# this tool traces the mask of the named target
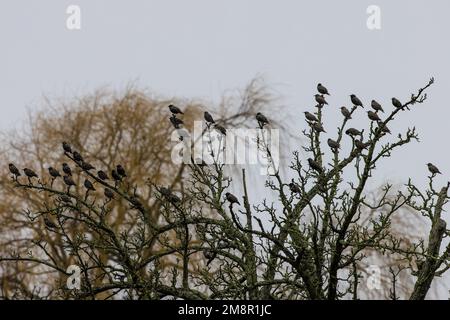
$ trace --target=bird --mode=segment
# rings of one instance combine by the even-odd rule
[[[237,197],[232,194],[228,192],[225,195],[227,200],[229,201],[231,206],[235,203],[238,203],[236,204],[240,205],[240,203],[237,198]]]
[[[360,135],[363,133],[355,128],[350,128],[345,131],[346,134],[353,137],[354,136]]]
[[[345,119],[349,120],[347,119],[352,119],[351,114],[351,112],[344,106],[343,106],[340,108],[341,110],[342,115],[346,118]]]
[[[136,208],[141,208],[143,207],[137,196],[131,196],[129,200],[132,205]]]
[[[330,138],[327,141],[327,142],[331,149],[335,150],[336,151],[340,148],[340,144],[339,143],[335,141]]]
[[[313,114],[309,112],[305,111],[304,113],[306,118],[308,121],[317,122],[319,121],[317,117]]]
[[[388,133],[391,134],[391,133],[390,129],[381,121],[378,121],[378,125],[380,129],[381,127],[381,131],[384,133]]]
[[[226,135],[226,128],[220,125],[216,124],[215,127],[215,129],[219,131],[222,135]]]
[[[28,168],[24,168],[23,170],[25,174],[28,178],[29,179],[33,178],[34,177],[38,177],[38,175],[32,170]]]
[[[354,106],[359,106],[363,107],[363,105],[361,101],[355,94],[351,94],[350,96],[351,98],[351,102],[352,102]]]
[[[261,113],[259,111],[256,115],[256,119],[258,122],[260,127],[263,128],[264,126],[265,125],[269,123],[268,119]]]
[[[216,122],[214,120],[213,118],[209,112],[205,111],[204,114],[204,118],[208,124],[212,124]]]
[[[172,104],[171,103],[168,107],[171,113],[174,114],[184,114],[178,107]]]
[[[71,186],[75,186],[76,185],[74,181],[71,177],[72,176],[65,175],[64,177],[63,175],[63,180],[66,185],[68,186],[68,191],[66,192],[69,192]]]
[[[104,181],[104,180],[108,180],[109,178],[108,176],[104,171],[100,170],[97,173],[99,178]]]
[[[21,176],[21,174],[19,170],[13,163],[9,163],[9,170],[11,173],[12,174],[17,178],[17,177]]]
[[[292,193],[296,193],[300,194],[301,192],[300,187],[295,183],[293,179],[292,180],[290,184],[289,182],[289,188]]]
[[[176,195],[171,192],[169,196],[167,197],[168,201],[174,204],[177,203],[181,202],[181,199]]]
[[[440,170],[434,165],[431,163],[427,163],[428,169],[432,174],[432,175],[441,174]]]
[[[94,191],[96,190],[93,185],[92,182],[87,179],[85,179],[84,184],[84,185],[88,192],[89,191]]]
[[[367,148],[368,144],[364,143],[360,140],[356,139],[355,142],[354,142],[357,149],[362,150]]]
[[[74,150],[72,154],[74,159],[77,162],[82,162],[83,160],[83,158],[79,152],[75,151]]]
[[[84,161],[81,164],[81,168],[86,171],[88,171],[96,168],[94,167],[89,163]]]
[[[108,188],[105,188],[104,191],[104,195],[109,199],[114,199],[114,194],[112,190]]]
[[[61,176],[59,171],[56,169],[52,167],[49,167],[48,169],[50,176],[52,176],[53,179],[57,179],[56,178]]]
[[[179,129],[181,124],[182,126],[184,123],[183,121],[175,116],[175,114],[171,114],[173,115],[169,118],[170,120],[170,121],[174,127],[175,129]]]
[[[318,83],[317,88],[318,92],[323,95],[329,95],[329,93],[326,87],[324,86],[320,83]]]
[[[393,97],[392,100],[392,104],[397,108],[402,108],[403,106],[402,104],[397,98]]]
[[[163,196],[168,197],[172,194],[171,193],[170,189],[169,189],[165,187],[160,187],[159,192],[160,190],[160,192]]]
[[[323,171],[323,168],[321,167],[319,163],[318,163],[314,160],[312,158],[308,158],[308,162],[310,167],[314,170],[320,173],[324,172]]]
[[[122,177],[127,177],[125,170],[122,165],[120,165],[120,164],[116,166],[116,170],[118,174]]]
[[[72,149],[70,145],[71,144],[66,143],[68,142],[63,141],[62,144],[63,150],[67,153],[72,153]]]
[[[57,227],[58,226],[47,217],[44,217],[44,224],[45,224],[47,228],[52,229],[56,229]]]
[[[72,172],[70,167],[67,163],[63,163],[62,166],[63,171],[66,175],[71,176],[72,176]]]
[[[311,126],[313,129],[314,130],[318,133],[322,132],[326,133],[326,131],[324,129],[322,124],[318,122],[313,122]]]
[[[203,252],[204,257],[208,260],[207,261],[206,265],[209,266],[209,265],[216,257],[216,252],[214,252],[208,249],[204,249]]]
[[[370,120],[375,121],[381,121],[381,120],[376,112],[370,111],[371,110],[367,111],[368,117]]]
[[[327,106],[328,104],[323,95],[317,94],[315,94],[315,99],[317,103],[321,106],[326,104]]]
[[[383,108],[382,107],[377,101],[373,100],[371,102],[371,107],[377,112],[379,111],[384,112]]]
[[[111,172],[111,174],[112,178],[116,181],[122,181],[122,177],[116,172],[117,171],[113,169]]]
[[[61,202],[68,203],[72,203],[72,201],[70,197],[64,194],[60,196],[59,199]]]

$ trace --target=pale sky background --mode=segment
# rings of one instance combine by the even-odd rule
[[[304,126],[302,112],[311,108],[317,82],[325,84],[333,95],[327,99],[334,111],[324,123],[331,133],[341,117],[337,107],[349,104],[349,94],[356,93],[367,106],[374,97],[387,109],[391,109],[390,98],[395,96],[404,101],[433,75],[437,81],[429,92],[429,100],[414,111],[403,115],[391,126],[394,136],[409,126],[417,126],[422,142],[410,145],[379,166],[373,181],[374,187],[386,179],[400,183],[410,176],[420,185],[424,185],[428,174],[425,163],[434,162],[444,174],[437,181],[443,184],[450,178],[450,152],[448,142],[450,108],[447,97],[450,87],[450,42],[450,0],[421,1],[417,0],[374,1],[356,0],[349,1],[243,0],[214,1],[204,0],[113,1],[109,0],[27,0],[3,0],[0,4],[0,107],[3,115],[0,119],[0,130],[20,128],[26,115],[26,108],[38,108],[43,94],[53,97],[73,96],[90,92],[99,87],[123,88],[129,81],[137,80],[138,84],[166,96],[177,96],[218,100],[224,90],[242,87],[257,74],[262,74],[277,91],[289,112],[299,114],[291,122],[301,130]],[[66,8],[72,4],[81,6],[82,28],[79,32],[66,30]],[[368,5],[378,5],[381,9],[381,30],[369,30],[366,26]],[[363,118],[354,120],[354,127],[367,122]]]

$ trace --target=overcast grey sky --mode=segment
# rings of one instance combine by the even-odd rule
[[[450,87],[450,44],[448,40],[450,28],[450,0],[423,1],[401,0],[392,1],[370,0],[325,1],[271,0],[232,0],[222,1],[200,0],[117,1],[107,0],[11,0],[0,2],[0,97],[1,105],[0,131],[20,127],[27,109],[38,106],[43,94],[53,97],[71,96],[86,93],[105,85],[120,89],[131,80],[164,95],[218,99],[224,90],[243,86],[257,74],[263,74],[269,83],[274,85],[290,112],[298,112],[298,129],[304,127],[302,112],[311,107],[317,82],[323,82],[333,94],[328,100],[332,108],[349,105],[349,93],[355,93],[368,105],[373,97],[389,109],[392,95],[404,100],[432,76],[437,79],[429,93],[429,100],[411,113],[402,115],[391,129],[395,135],[413,124],[420,133],[421,143],[408,146],[379,167],[374,186],[387,178],[401,183],[410,175],[422,186],[428,174],[425,163],[434,162],[444,174],[437,180],[444,184],[450,177],[450,167],[448,141],[450,108],[447,97]],[[70,32],[66,27],[66,8],[73,3],[81,8],[82,29]],[[381,30],[369,30],[366,25],[368,5],[378,5],[381,10]],[[331,133],[341,115],[336,109],[324,123]],[[365,117],[353,120],[355,127],[366,122]]]

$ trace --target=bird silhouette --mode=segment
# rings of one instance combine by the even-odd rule
[[[93,185],[92,182],[87,179],[84,180],[84,185],[87,190],[87,192],[90,191],[94,191],[96,190]]]
[[[341,113],[345,118],[345,119],[349,120],[347,119],[352,119],[351,114],[351,112],[344,106],[343,106],[339,109],[341,109]]]
[[[72,172],[70,167],[67,163],[63,163],[62,166],[63,171],[66,175],[71,176],[72,176]]]
[[[368,146],[368,144],[364,143],[360,140],[356,139],[354,142],[357,149],[360,150],[366,149]]]
[[[9,169],[10,173],[14,175],[16,178],[20,176],[21,176],[21,174],[19,170],[13,163],[9,163]]]
[[[117,171],[113,169],[111,172],[111,175],[113,179],[117,182],[118,181],[122,181],[122,177],[116,172]]]
[[[220,125],[217,124],[213,127],[215,127],[215,129],[219,131],[222,135],[226,135],[226,128]]]
[[[292,182],[289,183],[289,188],[292,193],[299,194],[301,193],[301,190],[299,186],[295,183],[293,179],[292,178]]]
[[[376,112],[370,111],[371,110],[367,111],[368,117],[370,120],[375,121],[381,121],[381,120]]]
[[[269,123],[268,119],[261,113],[259,111],[256,115],[256,120],[257,120],[260,127],[262,129],[264,126],[265,125]]]
[[[28,168],[24,168],[23,170],[28,179],[28,180],[31,185],[31,181],[33,177],[39,178],[38,177],[38,175],[32,170]]]
[[[433,176],[437,174],[441,174],[440,170],[434,165],[431,163],[427,163],[428,169],[432,174]]]
[[[49,219],[48,217],[44,217],[44,224],[45,224],[47,228],[51,229],[55,229],[58,228],[56,224]]]
[[[384,112],[383,108],[382,107],[377,101],[373,100],[371,102],[371,107],[377,112],[379,111]]]
[[[317,122],[319,121],[317,117],[313,114],[309,112],[305,111],[304,114],[305,114],[305,118],[309,121],[313,122]]]
[[[118,164],[116,167],[116,170],[118,174],[122,177],[127,177],[126,172],[122,165]]]
[[[175,114],[171,114],[173,115],[169,118],[170,120],[170,121],[174,127],[175,129],[179,129],[181,124],[182,126],[184,123],[183,121],[175,116]]]
[[[84,161],[81,164],[81,168],[86,171],[92,170],[96,168],[89,163]]]
[[[322,132],[326,133],[322,124],[318,122],[315,122],[311,124],[311,126],[313,129],[314,130],[318,133]]]
[[[172,104],[171,103],[168,107],[171,113],[174,114],[184,114],[178,107]]]
[[[82,162],[83,160],[83,158],[79,152],[75,151],[74,150],[72,154],[74,159],[77,162]]]
[[[401,108],[403,107],[402,103],[396,98],[394,97],[390,100],[392,100],[392,104],[397,108]]]
[[[323,95],[317,94],[315,94],[315,99],[317,103],[321,106],[325,105],[329,105],[328,104],[326,100]]]
[[[112,190],[108,188],[105,188],[104,190],[104,194],[107,198],[111,200],[112,199],[114,199],[114,194]]]
[[[72,149],[70,145],[71,144],[66,143],[68,142],[63,141],[62,144],[64,152],[68,153],[72,153]]]
[[[311,158],[308,158],[308,161],[309,165],[311,168],[312,169],[320,173],[324,172],[323,171],[323,169],[318,162],[317,162]]]
[[[232,194],[228,192],[225,195],[225,196],[227,200],[228,201],[229,201],[231,206],[236,203],[236,204],[240,205],[240,203],[236,196],[235,196]]]
[[[216,122],[214,120],[213,118],[209,112],[205,111],[204,114],[204,118],[208,124],[212,124]]]
[[[71,176],[66,175],[62,177],[64,182],[68,187],[67,193],[68,191],[69,193],[71,186],[75,186],[76,185],[74,181]]]
[[[356,95],[352,94],[350,95],[351,101],[352,102],[354,106],[359,106],[363,107],[363,105],[361,101]]]
[[[329,95],[329,93],[326,87],[324,86],[320,83],[318,83],[317,88],[318,92],[323,95]]]
[[[359,130],[355,128],[350,128],[345,131],[346,134],[353,137],[353,136],[357,136],[362,134],[363,133]]]
[[[330,138],[327,141],[327,143],[332,150],[336,152],[340,147],[340,144],[339,143],[335,141]]]
[[[108,176],[104,171],[100,170],[97,173],[99,178],[104,181],[104,180],[108,180],[109,178]]]

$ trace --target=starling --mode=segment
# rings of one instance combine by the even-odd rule
[[[74,181],[71,177],[71,176],[66,175],[64,176],[63,177],[64,182],[69,188],[69,190],[71,186],[75,186],[76,185]]]
[[[122,179],[122,177],[116,172],[117,171],[113,169],[111,172],[112,178],[116,181],[121,181]]]
[[[225,195],[227,200],[229,201],[232,206],[234,203],[238,203],[236,204],[240,205],[240,203],[237,198],[237,197],[232,194],[228,192]]]
[[[354,128],[350,128],[348,129],[344,132],[348,135],[353,136],[351,137],[355,136],[363,134],[362,133],[362,132]]]
[[[71,144],[66,143],[68,142],[63,141],[62,144],[62,145],[64,152],[68,153],[72,153],[72,149],[70,145]]]
[[[367,111],[368,117],[370,120],[375,121],[381,121],[381,120],[376,112],[370,111],[371,110]]]
[[[326,105],[324,104],[328,105],[328,104],[323,95],[317,94],[316,93],[315,98],[316,102],[320,105]]]
[[[342,115],[346,118],[345,119],[349,120],[347,119],[352,119],[350,111],[344,106],[341,107],[341,111]]]
[[[317,122],[319,121],[317,117],[313,114],[309,112],[305,111],[307,112],[304,112],[305,116],[307,120],[313,122]]]
[[[47,228],[52,229],[56,229],[57,227],[57,225],[51,221],[48,217],[44,217],[44,222]]]
[[[432,163],[428,163],[427,165],[429,170],[432,174],[432,175],[441,174],[440,170],[434,165]]]
[[[67,163],[63,163],[62,166],[63,171],[66,175],[71,176],[72,176],[71,168],[70,167]]]
[[[384,112],[383,108],[382,107],[377,101],[373,100],[371,102],[371,107],[377,112],[379,111]]]
[[[105,188],[104,191],[104,195],[109,199],[114,199],[114,194],[112,190],[108,188]]]
[[[84,161],[83,161],[81,165],[81,168],[86,171],[87,171],[91,170],[96,168],[94,167],[89,163]]]
[[[168,197],[172,194],[171,193],[170,189],[163,187],[161,187],[159,191],[160,191],[160,192],[163,196]]]
[[[356,95],[352,94],[350,95],[351,99],[351,103],[352,102],[354,106],[359,106],[363,107],[363,105],[361,101]]]
[[[169,118],[170,120],[170,121],[174,127],[175,129],[179,129],[181,127],[179,126],[185,123],[180,119],[175,116],[175,114],[174,114]]]
[[[120,165],[120,164],[116,166],[116,170],[118,174],[122,177],[127,177],[125,170],[122,165]]]
[[[258,121],[259,125],[261,128],[265,126],[264,125],[269,123],[268,119],[261,113],[259,111],[256,115],[256,120]]]
[[[90,181],[87,179],[85,179],[84,184],[85,188],[89,191],[91,190],[94,191],[96,190],[91,182],[92,181]]]
[[[329,95],[329,93],[326,87],[324,86],[320,83],[318,83],[317,88],[318,92],[323,95]]]
[[[167,107],[169,108],[171,113],[174,114],[184,114],[178,107],[172,104],[171,104]]]
[[[181,199],[176,195],[172,193],[167,197],[169,202],[173,203],[173,204],[181,202]]]
[[[108,176],[104,171],[100,170],[97,173],[99,178],[104,181],[104,180],[108,180],[109,178]]]
[[[23,170],[26,176],[30,179],[34,177],[38,177],[38,176],[33,170],[26,168],[23,169]]]
[[[52,177],[52,178],[56,179],[56,178],[61,176],[59,171],[56,169],[52,167],[49,167],[48,169],[49,173]]]
[[[10,163],[9,164],[9,171],[17,178],[19,176],[21,176],[21,174],[19,170],[14,164]]]
[[[59,199],[61,202],[68,203],[72,203],[72,201],[70,197],[64,194],[60,196]]]
[[[79,152],[75,151],[73,151],[73,157],[76,162],[82,162],[83,160],[83,158]]]
[[[340,148],[340,144],[339,143],[335,141],[330,138],[327,141],[327,142],[331,149],[336,150]]]
[[[296,193],[300,194],[301,192],[300,187],[292,180],[291,184],[290,182],[289,184],[289,188],[292,193]]]
[[[207,261],[206,265],[209,266],[209,265],[216,257],[216,253],[211,251],[207,249],[204,249],[203,252],[204,257],[208,260]]]
[[[324,172],[323,171],[323,168],[314,160],[310,158],[308,158],[308,162],[310,167],[314,170],[320,173]]]
[[[222,135],[226,135],[226,128],[223,127],[223,126],[216,124],[215,127],[215,129],[219,131]]]
[[[397,108],[402,108],[403,106],[402,104],[397,98],[393,97],[392,100],[392,104]]]
[[[204,114],[204,118],[206,121],[206,122],[210,124],[215,123],[215,122],[213,118],[209,112],[205,111]]]
[[[378,125],[381,129],[381,130],[383,133],[387,133],[391,134],[391,132],[389,128],[381,121],[380,122],[379,120]]]
[[[132,196],[129,201],[130,201],[133,206],[137,208],[142,208],[142,205],[138,198],[136,196]]]
[[[355,143],[356,148],[360,150],[366,149],[368,146],[368,144],[364,143],[360,140],[356,139],[354,143]]]
[[[322,132],[326,133],[326,132],[323,127],[321,123],[317,122],[315,122],[311,125],[314,130],[318,133]]]

